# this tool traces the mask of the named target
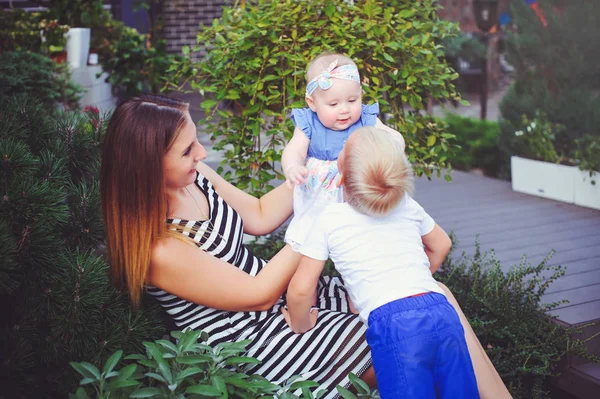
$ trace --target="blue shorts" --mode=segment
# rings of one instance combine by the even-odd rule
[[[445,296],[437,293],[430,293],[420,296],[403,298],[381,306],[370,313],[366,338],[372,353],[372,359],[381,399],[416,398],[420,399],[437,398],[479,398],[476,379],[464,336],[464,332],[457,313]]]

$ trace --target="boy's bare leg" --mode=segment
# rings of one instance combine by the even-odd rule
[[[458,313],[460,320],[465,332],[465,336],[468,348],[476,376],[479,393],[482,399],[494,399],[513,398],[510,394],[495,368],[487,355],[455,298],[448,288],[443,284],[438,282],[439,286],[444,290],[448,300]]]

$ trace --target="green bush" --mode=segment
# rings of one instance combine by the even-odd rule
[[[447,124],[447,131],[455,136],[455,142],[460,148],[455,149],[448,159],[453,168],[461,170],[481,169],[485,175],[493,177],[501,177],[507,166],[506,156],[499,150],[498,145],[499,126],[497,122],[475,119],[447,113],[442,121]]]
[[[66,65],[58,65],[44,55],[31,52],[9,51],[0,54],[0,97],[7,97],[15,95],[25,95],[35,98],[51,110],[58,104],[70,109],[77,109],[82,90],[79,86],[71,82],[69,73]]]
[[[109,11],[103,9],[103,0],[82,1],[53,0],[39,2],[50,9],[30,14],[21,10],[0,11],[0,53],[17,50],[22,51],[29,51],[43,55],[50,56],[56,51],[62,50],[65,43],[64,34],[70,26],[83,26],[91,28],[91,50],[97,53],[103,69],[109,75],[107,80],[112,84],[114,93],[121,97],[128,97],[145,92],[157,93],[168,89],[167,80],[173,81],[171,68],[173,64],[179,60],[180,56],[166,53],[165,41],[152,36],[143,34],[132,28],[125,26],[123,22],[114,19]],[[67,78],[66,66],[54,67],[60,70],[64,77],[58,87],[68,94],[73,91],[73,85]],[[42,63],[42,69],[50,64],[42,60],[40,55],[34,61]],[[35,63],[26,67],[26,73],[34,69]],[[43,31],[46,41],[41,40],[40,31]],[[42,90],[43,85],[38,87]]]
[[[561,266],[549,266],[548,262],[554,253],[550,253],[538,266],[529,265],[525,257],[520,265],[511,268],[507,273],[503,272],[500,264],[493,253],[482,253],[476,241],[476,253],[472,256],[464,255],[458,259],[448,258],[436,277],[448,286],[457,299],[485,350],[514,398],[530,398],[539,399],[546,398],[550,377],[558,375],[558,365],[567,354],[573,354],[595,361],[600,361],[587,353],[584,345],[584,341],[573,339],[573,334],[579,332],[575,329],[563,327],[552,321],[546,313],[564,302],[545,304],[540,302],[550,284],[565,274],[565,268]]]
[[[55,51],[62,51],[66,42],[64,35],[69,27],[61,24],[49,17],[47,12],[28,12],[21,9],[11,9],[7,10],[0,10],[0,53],[10,51],[29,51],[48,55]],[[42,34],[45,38],[42,42]]]
[[[165,40],[159,40],[153,45],[149,45],[147,36],[140,33],[135,29],[124,26],[116,21],[112,26],[114,37],[106,49],[100,53],[103,70],[109,74],[108,80],[113,86],[114,90],[120,97],[127,98],[142,93],[158,93],[168,88],[166,81],[174,80],[171,68],[174,63],[180,60],[180,56],[166,53],[166,44]]]
[[[206,344],[208,335],[199,331],[188,330],[184,332],[175,331],[170,333],[176,343],[163,339],[152,342],[144,342],[145,354],[134,354],[124,357],[131,362],[120,370],[115,369],[123,354],[120,350],[111,355],[100,371],[96,366],[87,362],[71,362],[71,366],[83,377],[75,394],[69,396],[73,399],[83,399],[92,397],[96,399],[130,397],[179,398],[229,397],[242,399],[246,398],[271,397],[283,399],[304,398],[309,399],[322,397],[325,392],[319,391],[313,394],[309,389],[319,386],[314,381],[302,381],[297,377],[293,377],[283,386],[271,383],[262,376],[245,374],[245,366],[260,362],[255,358],[244,356],[246,345],[251,341],[230,342],[220,343],[213,347]],[[375,398],[366,384],[351,373],[350,379],[357,393],[363,398]],[[345,388],[338,386],[338,391],[346,398],[358,398]]]
[[[264,192],[272,178],[283,176],[275,167],[283,146],[291,136],[294,127],[288,115],[291,108],[304,107],[305,71],[308,62],[324,50],[345,53],[356,61],[362,76],[366,103],[378,101],[381,107],[383,121],[403,134],[407,144],[407,152],[417,174],[440,174],[447,165],[446,159],[452,136],[443,131],[430,116],[413,110],[422,110],[427,96],[436,100],[459,99],[452,82],[458,75],[443,61],[444,51],[441,41],[457,32],[456,25],[439,19],[436,10],[439,5],[433,0],[417,2],[368,0],[359,2],[332,2],[327,0],[287,1],[260,1],[244,6],[224,7],[222,18],[198,33],[198,51],[210,50],[199,62],[193,62],[191,57],[175,66],[179,72],[174,83],[178,85],[180,77],[189,77],[188,83],[193,90],[205,96],[201,105],[208,117],[200,122],[215,141],[215,149],[225,150],[223,163],[234,170],[235,176],[229,172],[224,175],[239,187],[255,192]],[[226,101],[233,103],[233,109],[224,109],[220,104]]]
[[[597,140],[600,135],[600,98],[598,94],[600,69],[597,52],[592,50],[600,45],[600,37],[597,33],[597,22],[600,17],[600,7],[585,0],[563,1],[546,0],[540,2],[547,24],[543,24],[531,9],[523,2],[512,2],[513,13],[518,31],[508,35],[507,52],[508,60],[515,69],[515,81],[508,90],[500,105],[502,115],[499,145],[509,155],[513,155],[511,144],[515,133],[523,127],[523,117],[530,121],[539,113],[544,114],[552,125],[560,125],[563,129],[554,139],[554,144],[559,156],[573,158],[578,140]],[[584,165],[594,161],[587,159],[578,159]]]
[[[565,328],[555,323],[545,314],[561,303],[541,304],[540,301],[551,283],[564,275],[565,268],[561,266],[548,266],[551,254],[537,266],[530,266],[525,259],[505,274],[493,253],[481,253],[478,241],[474,256],[463,255],[457,259],[451,254],[435,277],[448,286],[457,299],[486,352],[514,398],[545,398],[550,377],[557,375],[559,364],[566,354],[574,354],[595,361],[600,361],[586,352],[583,341],[571,338],[578,330]],[[277,235],[251,245],[266,258],[275,254],[277,248],[281,246],[281,235]]]
[[[101,362],[119,347],[129,353],[140,348],[142,340],[153,338],[162,333],[161,319],[156,310],[156,305],[133,314],[126,294],[117,291],[109,284],[108,267],[102,255],[104,235],[99,193],[100,148],[106,120],[93,107],[85,113],[53,113],[46,105],[21,97],[3,97],[0,103],[0,224],[0,346],[0,382],[1,392],[13,398],[65,397],[77,383],[68,368],[68,362],[84,358]]]

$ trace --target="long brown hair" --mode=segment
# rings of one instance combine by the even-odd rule
[[[117,107],[110,121],[104,141],[100,180],[102,205],[107,238],[108,255],[111,266],[111,279],[118,287],[128,288],[134,308],[138,305],[149,265],[151,248],[155,240],[164,234],[167,228],[166,221],[167,209],[163,171],[163,157],[172,144],[187,121],[188,104],[168,97],[148,95],[128,99]]]

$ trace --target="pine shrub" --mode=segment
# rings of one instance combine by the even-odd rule
[[[68,362],[84,358],[102,361],[115,350],[121,348],[127,352],[141,348],[141,341],[159,335],[163,329],[160,318],[150,307],[132,314],[127,295],[116,291],[109,283],[106,263],[102,253],[104,234],[99,199],[99,174],[100,148],[106,120],[93,108],[84,113],[54,113],[45,104],[23,97],[10,96],[0,101],[0,259],[0,354],[0,393],[12,398],[31,397],[65,397],[76,382],[68,367]]]
[[[0,97],[6,97],[19,94],[25,94],[36,99],[49,108],[55,108],[57,104],[69,109],[77,109],[79,99],[83,90],[77,85],[72,82],[66,65],[57,65],[50,58],[37,53],[26,51],[9,51],[0,53]]]

